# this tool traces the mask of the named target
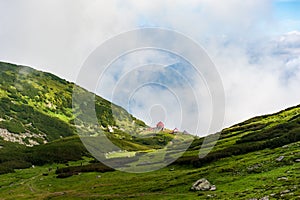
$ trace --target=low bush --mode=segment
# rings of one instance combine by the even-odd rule
[[[57,174],[57,178],[66,178],[79,173],[86,172],[102,172],[100,173],[106,172],[115,171],[114,169],[107,166],[101,163],[92,163],[94,164],[90,164],[82,166],[73,166],[62,168],[57,169],[55,173]]]

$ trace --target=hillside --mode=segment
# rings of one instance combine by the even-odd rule
[[[250,152],[261,150],[268,148],[272,149],[300,141],[300,105],[298,105],[273,114],[255,117],[238,124],[232,126],[221,131],[219,140],[213,150],[204,158],[199,160],[197,155],[201,147],[205,149],[205,146],[202,146],[203,139],[194,140],[193,144],[190,147],[189,151],[187,151],[184,158],[177,161],[177,162],[193,164],[193,165],[198,166],[208,162],[214,161],[228,156],[244,154]]]
[[[89,152],[84,148],[78,137],[79,134],[82,140],[92,143],[86,147],[99,146],[103,140],[104,134],[115,146],[107,148],[109,152],[116,152],[120,149],[125,150],[124,154],[120,157],[129,154],[125,151],[149,151],[163,148],[169,141],[173,139],[173,136],[167,132],[144,134],[147,127],[145,123],[131,115],[124,109],[108,101],[85,90],[52,74],[35,70],[29,67],[21,66],[0,62],[0,100],[1,104],[0,111],[0,174],[13,171],[15,169],[28,167],[32,165],[56,162],[64,162],[81,159],[83,155],[91,156]],[[96,113],[97,124],[89,119],[91,104]],[[72,102],[72,96],[73,92],[80,93],[80,98]],[[62,145],[61,142],[63,138],[71,141],[72,145]],[[94,96],[94,102],[88,102],[87,96]],[[112,153],[109,158],[117,156]],[[34,147],[32,148],[27,148],[23,146]],[[77,121],[75,125],[75,115]],[[80,119],[84,117],[84,121]]]
[[[6,133],[7,139],[30,146],[38,144],[42,144],[63,137],[74,135],[74,113],[80,115],[80,113],[73,112],[72,107],[72,93],[74,89],[83,93],[83,95],[91,93],[52,74],[38,71],[28,67],[4,63],[0,62],[0,100],[1,104],[0,113],[0,126],[2,134]],[[136,126],[146,126],[143,122],[135,118],[123,109],[96,95],[95,100],[95,107],[99,124],[106,130],[108,126],[116,126],[121,124],[125,127],[116,127],[117,129],[126,128],[126,129],[133,128],[133,120]],[[113,117],[112,109],[120,116],[117,119]],[[23,138],[19,135],[26,135],[26,138]],[[8,132],[3,131],[7,128]],[[117,124],[118,120],[122,122]],[[87,129],[93,127],[84,127]],[[88,131],[84,129],[80,131]]]
[[[79,91],[84,95],[91,93],[52,74],[38,71],[28,67],[4,63],[0,63],[0,99],[1,103],[0,114],[0,120],[1,136],[6,138],[9,141],[17,142],[29,146],[46,143],[63,137],[75,135],[74,121],[75,115],[82,115],[79,111],[73,111],[72,106],[72,96],[73,90]],[[95,108],[99,125],[105,132],[110,127],[114,127],[119,130],[124,130],[128,131],[135,128],[147,126],[143,122],[135,118],[122,108],[96,95],[95,100]],[[86,132],[94,129],[87,124],[79,128],[81,132]],[[112,110],[118,114],[118,119],[112,115]],[[74,107],[78,107],[82,105],[75,104]],[[79,102],[84,104],[85,102]]]
[[[178,158],[175,162],[161,169],[152,172],[136,174],[117,171],[97,161],[86,149],[76,133],[78,130],[87,133],[87,138],[97,142],[101,141],[101,137],[88,134],[96,130],[92,125],[86,124],[77,129],[74,124],[74,114],[72,110],[72,92],[74,87],[84,93],[91,93],[51,74],[37,71],[30,68],[0,62],[0,98],[1,102],[0,115],[0,175],[0,199],[181,199],[300,199],[300,105],[285,109],[277,113],[256,117],[224,129],[220,133],[220,137],[216,145],[210,153],[200,160],[198,155],[200,149],[205,149],[209,144],[203,145],[204,138],[194,138],[180,133],[175,135],[170,134],[168,130],[156,134],[136,130],[147,130],[147,126],[141,121],[133,117],[120,107],[111,103],[100,97],[96,97],[97,119],[106,136],[117,146],[124,150],[120,152],[113,149],[106,156],[110,164],[123,163],[130,168],[147,167],[156,167],[158,154],[168,160]],[[215,191],[190,191],[192,184],[200,178],[206,178],[217,187]],[[120,118],[114,118],[111,112],[111,105],[118,111]],[[190,144],[188,150],[182,155],[177,151]],[[175,144],[175,148],[165,149],[171,141]],[[113,132],[109,132],[109,127],[113,128]],[[75,111],[75,115],[82,114]]]

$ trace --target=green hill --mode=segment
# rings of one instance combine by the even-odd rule
[[[32,165],[40,165],[52,163],[64,163],[73,160],[79,160],[83,155],[91,156],[80,141],[77,134],[85,137],[80,139],[87,139],[94,142],[98,140],[101,142],[101,136],[94,134],[101,130],[115,146],[111,151],[118,151],[117,147],[127,151],[143,151],[159,149],[166,145],[173,137],[171,134],[165,133],[151,135],[150,137],[139,137],[139,133],[147,127],[144,122],[136,118],[130,114],[124,109],[96,95],[93,103],[95,110],[98,124],[89,123],[89,120],[84,121],[80,121],[80,116],[84,115],[89,117],[89,106],[86,98],[78,99],[81,101],[76,102],[72,102],[72,95],[74,91],[80,93],[82,97],[94,95],[86,90],[54,75],[47,73],[35,70],[29,67],[21,66],[0,62],[0,100],[1,104],[0,111],[0,173],[12,172],[15,169],[28,167]],[[77,117],[77,122],[75,125],[75,114]],[[110,157],[116,157],[113,153]],[[27,148],[23,146],[33,147]]]
[[[202,146],[203,139],[194,140],[194,142],[190,147],[189,151],[186,152],[186,156],[176,162],[183,164],[192,164],[196,166],[199,166],[206,163],[234,155],[239,155],[268,148],[272,149],[300,141],[300,105],[292,107],[274,114],[266,115],[253,118],[225,129],[221,131],[219,140],[212,151],[203,159],[199,159],[197,155],[201,147],[205,149],[205,147],[210,145]]]
[[[74,135],[74,113],[72,109],[72,94],[74,89],[85,94],[90,94],[89,92],[69,82],[49,73],[38,71],[28,67],[4,63],[0,62],[0,101],[1,105],[0,112],[0,128],[7,129],[10,133],[19,134],[27,133],[29,135],[20,142],[29,145],[40,144],[64,137]],[[135,121],[135,124],[144,128],[145,124],[128,113],[122,108],[96,95],[95,100],[95,107],[99,124],[105,129],[109,126],[116,126],[120,124],[124,126],[127,130],[133,127],[132,123]],[[112,109],[118,114],[118,118],[115,118],[112,113]],[[115,123],[118,119],[121,123]],[[123,127],[115,127],[120,130]],[[75,113],[79,115],[82,113]],[[82,131],[87,131],[83,129]]]
[[[88,91],[48,73],[41,72],[25,67],[0,62],[0,99],[1,103],[0,114],[0,175],[0,199],[300,199],[300,105],[273,114],[255,117],[220,131],[220,137],[216,145],[208,155],[200,159],[198,155],[201,148],[205,150],[211,144],[203,144],[204,138],[194,138],[188,150],[173,163],[159,170],[147,173],[135,174],[118,171],[104,165],[93,158],[83,145],[76,133],[72,108],[72,93],[74,86],[84,93]],[[129,166],[139,166],[146,162],[155,160],[154,153],[159,152],[175,138],[179,141],[176,147],[181,148],[180,144],[187,142],[186,137],[178,134],[178,138],[167,131],[156,134],[148,134],[140,136],[143,132],[132,133],[133,130],[147,127],[144,123],[130,115],[124,109],[96,96],[97,119],[107,137],[116,145],[126,151],[115,152],[113,148],[108,156],[111,163],[122,162]],[[217,187],[215,191],[190,191],[191,185],[200,178],[206,178]],[[180,154],[173,149],[162,154],[168,159]],[[93,126],[86,124],[78,130],[89,133],[94,131]],[[118,110],[119,118],[115,119],[111,112],[111,105]],[[101,137],[86,135],[94,141],[100,141]],[[114,131],[109,133],[108,126],[114,127]],[[146,158],[140,157],[146,153],[150,154]],[[137,122],[134,126],[133,119]]]

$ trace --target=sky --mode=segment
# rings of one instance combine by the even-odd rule
[[[42,1],[34,0],[0,0],[0,61],[26,65],[41,70],[53,73],[70,81],[75,82],[82,66],[96,48],[104,42],[121,33],[138,28],[149,27],[165,28],[176,31],[190,38],[202,46],[215,65],[223,84],[225,97],[225,112],[223,128],[258,115],[275,112],[291,106],[300,104],[300,95],[299,91],[300,74],[300,1],[294,0],[228,0],[224,1],[210,0],[114,0],[108,1],[86,0],[46,0]],[[211,115],[212,102],[204,82],[200,77],[186,77],[193,85],[184,81],[186,88],[180,86],[173,81],[164,78],[171,74],[177,80],[182,80],[174,72],[176,64],[186,66],[185,70],[179,70],[179,75],[184,77],[184,71],[192,70],[192,66],[188,66],[185,60],[177,58],[170,54],[147,51],[133,53],[131,56],[124,56],[112,64],[103,79],[100,79],[95,92],[100,95],[122,105],[132,113],[152,125],[159,120],[166,121],[166,125],[171,128],[178,127],[185,129],[200,121],[201,129],[197,135],[206,133]],[[168,86],[166,91],[162,86],[146,86],[136,91],[129,100],[118,102],[119,96],[111,96],[111,87],[118,83],[121,72],[125,72],[125,65],[133,66],[149,64],[148,68],[157,69],[150,62],[156,59],[155,64],[159,63],[165,67],[163,72],[159,67],[156,71],[135,71],[136,74],[148,72],[146,80],[162,81]],[[198,122],[195,122],[193,117],[181,124],[183,112],[191,113],[195,101],[186,98],[178,102],[175,98],[186,96],[189,91],[199,93],[197,112],[199,112]],[[133,90],[142,82],[137,79],[124,79],[123,87],[116,87],[122,92],[126,84]],[[91,89],[88,84],[82,83],[83,88]],[[189,108],[183,111],[185,103]],[[115,94],[124,94],[120,92]]]

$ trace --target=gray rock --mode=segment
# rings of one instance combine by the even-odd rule
[[[289,179],[286,177],[279,177],[277,180],[281,181],[281,180],[285,181]]]
[[[300,162],[300,159],[296,159],[295,162]]]
[[[276,158],[276,161],[280,162],[281,161],[284,159],[284,156],[278,156],[280,157]]]
[[[252,166],[249,166],[247,169],[249,172],[254,171],[260,168],[261,166],[262,168],[262,164],[259,163]]]
[[[203,178],[202,178],[198,180],[192,185],[191,190],[200,191],[207,191],[213,189],[213,190],[211,191],[216,190],[216,186],[211,184],[207,179]]]
[[[288,190],[281,191],[280,194],[285,194],[290,192],[290,190],[286,189]]]
[[[215,191],[216,190],[216,186],[214,185],[212,185],[210,189],[210,191]]]
[[[294,184],[293,189],[297,189],[298,187],[299,186],[295,185]]]

